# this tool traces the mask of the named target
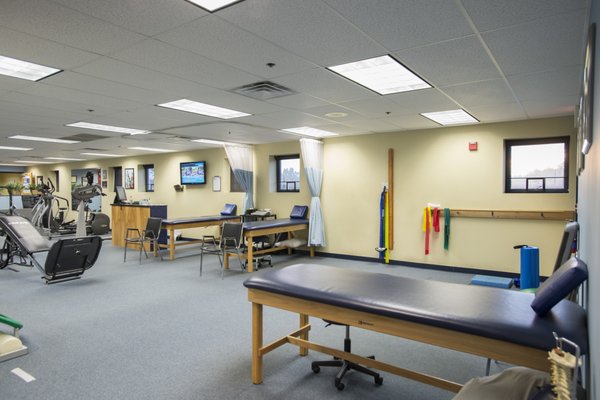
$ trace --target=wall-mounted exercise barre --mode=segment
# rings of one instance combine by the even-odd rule
[[[566,210],[552,211],[536,211],[514,210],[479,210],[457,209],[450,209],[450,217],[483,218],[512,219],[556,220],[562,221],[575,219],[575,211]],[[439,213],[444,216],[444,211],[442,208]]]

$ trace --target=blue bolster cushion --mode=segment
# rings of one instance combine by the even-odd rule
[[[290,215],[290,219],[306,219],[308,212],[308,206],[303,206],[295,205],[292,210]]]
[[[577,257],[573,257],[568,260],[547,279],[542,284],[537,290],[534,299],[531,304],[532,309],[541,317],[545,316],[554,306],[587,279],[588,275],[587,265]]]
[[[225,204],[223,209],[220,213],[220,215],[225,216],[235,216],[237,211],[237,206],[236,204],[232,204],[226,203],[228,204]]]

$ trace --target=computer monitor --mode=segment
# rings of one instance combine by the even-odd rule
[[[128,202],[127,201],[127,197],[126,192],[123,186],[115,186],[115,190],[116,194],[114,201],[115,204],[124,203]]]

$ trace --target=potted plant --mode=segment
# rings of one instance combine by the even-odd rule
[[[12,181],[6,184],[5,187],[9,193],[9,195],[15,195],[20,194],[24,187],[21,183]]]
[[[29,186],[29,190],[32,195],[34,194],[38,194],[36,193],[41,192],[42,186],[35,183],[31,183]]]

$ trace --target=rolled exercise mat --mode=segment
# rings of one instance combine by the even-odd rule
[[[520,286],[521,290],[533,288],[537,288],[539,285],[539,248],[525,245],[520,248],[520,261],[521,275]]]
[[[501,277],[484,275],[475,275],[470,282],[473,285],[489,286],[493,287],[504,288],[510,288],[513,284],[513,279],[505,277]]]

